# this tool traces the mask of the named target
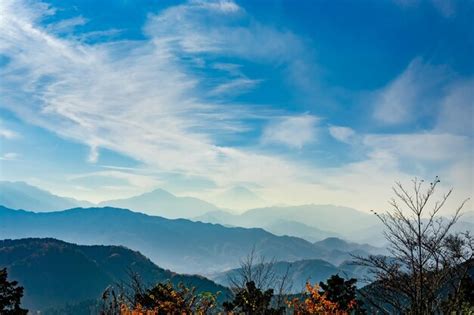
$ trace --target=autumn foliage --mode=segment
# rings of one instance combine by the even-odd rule
[[[123,298],[124,294],[115,295],[113,291],[103,295],[103,299],[108,300],[105,304],[106,308],[100,313],[103,315],[151,315],[174,314],[206,314],[217,305],[217,294],[213,294],[208,292],[196,293],[194,288],[189,288],[182,284],[175,286],[170,282],[165,283],[159,283],[151,288],[143,290],[139,287],[135,287],[135,291],[131,297]]]
[[[342,315],[349,314],[351,310],[355,309],[357,303],[355,299],[350,302],[346,311],[336,302],[331,301],[327,298],[327,294],[319,292],[320,288],[316,283],[314,286],[307,282],[306,287],[305,296],[303,301],[300,299],[296,298],[289,302],[288,304],[290,308],[293,308],[295,315],[316,314],[333,314]]]

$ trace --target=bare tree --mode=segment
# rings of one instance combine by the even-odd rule
[[[443,303],[448,297],[456,301],[459,297],[461,280],[467,276],[468,268],[472,268],[473,252],[473,239],[468,231],[464,233],[453,233],[452,228],[461,216],[461,210],[468,199],[462,202],[454,211],[450,218],[443,218],[438,214],[452,193],[452,189],[438,201],[432,200],[440,180],[436,177],[434,181],[427,186],[423,180],[413,179],[413,191],[407,190],[401,183],[397,183],[393,189],[395,197],[389,201],[392,209],[384,213],[374,212],[385,227],[384,235],[389,244],[388,248],[390,256],[382,256],[356,257],[355,263],[368,267],[373,276],[374,284],[369,286],[362,292],[371,304],[383,312],[389,313],[398,312],[418,315],[439,313],[443,305],[450,305],[447,312],[456,311],[456,303]]]
[[[240,267],[234,272],[229,273],[228,280],[230,287],[234,294],[246,288],[247,283],[253,282],[257,288],[263,291],[270,289],[272,289],[274,293],[274,302],[277,307],[285,306],[285,299],[291,290],[292,285],[289,280],[289,272],[291,267],[289,264],[281,274],[275,270],[276,259],[268,259],[263,256],[257,256],[255,249],[253,247],[251,251],[240,263]]]

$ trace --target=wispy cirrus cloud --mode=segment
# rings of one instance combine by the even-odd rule
[[[251,29],[229,26],[219,26],[220,20],[235,14],[242,14],[235,3],[219,2],[212,5],[206,2],[193,2],[172,8],[151,17],[145,28],[150,39],[143,41],[111,41],[99,44],[88,44],[69,37],[62,37],[48,31],[48,27],[40,24],[41,14],[50,14],[54,10],[41,4],[32,11],[21,1],[2,2],[2,53],[10,58],[9,63],[0,70],[5,83],[1,85],[2,93],[7,96],[2,105],[25,121],[46,128],[62,137],[83,143],[90,147],[89,162],[99,161],[102,147],[130,156],[151,168],[209,177],[216,182],[241,181],[265,182],[279,169],[287,170],[282,176],[295,176],[300,168],[281,158],[215,145],[215,135],[242,130],[245,118],[258,115],[254,110],[241,104],[225,104],[206,101],[204,96],[209,92],[199,85],[206,77],[199,76],[181,60],[184,55],[191,57],[201,53],[213,54],[217,52],[248,58],[255,56],[275,56],[276,60],[288,53],[288,47],[295,39],[293,35],[279,32],[259,24]],[[215,30],[196,26],[197,13],[213,16],[219,25]],[[217,82],[214,88],[222,94],[237,81]],[[224,37],[218,27],[224,27],[228,32]],[[234,45],[241,35],[246,38],[238,45]],[[257,174],[252,168],[266,166]],[[249,170],[235,173],[236,168]],[[250,78],[244,85],[254,84]],[[176,19],[181,19],[182,23],[176,24]]]
[[[209,94],[213,96],[222,95],[226,95],[241,94],[257,86],[262,80],[254,80],[246,78],[236,78],[236,79],[223,83],[217,86],[211,90]]]
[[[363,141],[365,145],[375,150],[387,152],[394,156],[401,158],[408,158],[414,161],[445,161],[458,159],[460,154],[470,153],[464,149],[469,147],[472,143],[469,137],[450,134],[441,134],[430,132],[428,133],[375,135],[366,135]],[[457,152],[456,156],[453,152]]]
[[[450,74],[442,67],[433,67],[420,60],[413,61],[406,70],[376,94],[373,117],[382,124],[394,126],[415,122],[421,115],[438,115],[429,102],[441,95],[436,106],[448,112],[444,117],[454,117],[439,122],[436,130],[385,135],[355,130],[341,122],[329,126],[330,135],[338,141],[349,142],[356,136],[363,157],[336,167],[318,166],[317,154],[311,162],[292,160],[267,150],[275,146],[300,153],[320,140],[320,128],[324,117],[293,111],[289,113],[271,104],[261,106],[233,101],[229,93],[255,90],[267,79],[263,76],[255,77],[245,72],[240,62],[245,61],[283,69],[283,75],[302,88],[314,89],[313,81],[308,80],[307,71],[318,67],[309,60],[305,42],[291,31],[262,23],[252,18],[248,12],[233,1],[190,1],[149,15],[144,27],[145,38],[140,40],[115,40],[109,37],[100,42],[90,43],[79,36],[68,36],[67,30],[84,23],[85,19],[77,18],[50,26],[43,24],[42,17],[54,14],[54,9],[42,3],[15,1],[1,1],[0,51],[8,60],[0,69],[2,99],[0,105],[24,121],[51,131],[63,138],[87,145],[90,149],[88,159],[90,163],[101,162],[101,150],[106,149],[130,157],[139,162],[137,167],[86,173],[69,178],[71,183],[80,185],[97,178],[110,178],[104,187],[109,199],[114,193],[129,194],[150,190],[152,186],[165,184],[161,173],[176,174],[184,178],[198,178],[212,183],[208,187],[228,187],[241,183],[253,183],[265,199],[277,203],[338,203],[367,209],[385,203],[394,179],[409,179],[413,174],[403,168],[403,159],[410,159],[413,164],[428,162],[452,163],[441,168],[453,182],[469,165],[469,122],[464,119],[462,131],[455,137],[455,122],[469,105],[464,101],[469,93],[469,85],[454,84],[447,89]],[[256,146],[228,144],[220,137],[250,133]],[[455,161],[447,152],[462,151],[463,158]],[[226,72],[225,75],[211,76],[207,70]],[[432,168],[419,171],[424,176],[432,176]],[[121,181],[124,185],[111,185],[112,180]],[[469,183],[463,183],[464,191],[468,191]],[[350,156],[352,147],[342,154]]]
[[[472,136],[474,135],[474,79],[462,79],[450,84],[446,89],[446,93],[441,102],[436,124],[435,129],[440,132],[451,133]]]
[[[74,30],[74,28],[80,26],[84,25],[88,22],[85,18],[81,16],[77,16],[69,19],[62,20],[56,23],[49,24],[46,28],[47,32],[60,34],[63,33],[68,33]]]
[[[434,113],[434,109],[441,93],[441,88],[445,85],[450,74],[447,69],[441,66],[433,66],[426,63],[421,58],[415,58],[402,73],[376,94],[374,102],[374,110],[373,117],[378,121],[384,124],[391,125],[409,124],[423,116],[427,116]]]

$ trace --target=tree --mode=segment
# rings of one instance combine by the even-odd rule
[[[112,287],[107,288],[102,295],[102,306],[101,315],[156,315],[179,314],[206,314],[217,305],[217,297],[219,293],[214,294],[207,292],[196,293],[195,287],[189,288],[181,283],[175,286],[169,281],[164,283],[159,283],[150,288],[145,288],[142,283],[140,277],[132,271],[128,271],[132,281],[124,286],[118,284],[116,288]],[[117,288],[119,294],[114,293]]]
[[[465,277],[461,279],[459,293],[457,297],[453,296],[453,294],[448,294],[448,298],[444,301],[442,307],[443,313],[447,314],[454,309],[460,311],[460,314],[474,314],[474,281],[470,275],[466,275]],[[473,268],[474,264],[470,267]]]
[[[113,286],[108,286],[105,290],[102,295],[101,300],[101,309],[99,314],[102,315],[113,315],[120,314],[121,312],[122,306],[126,304],[124,300],[122,295],[118,295],[116,294]]]
[[[237,311],[246,314],[283,314],[286,307],[286,296],[291,287],[288,281],[289,268],[287,268],[285,273],[281,275],[277,274],[274,269],[274,260],[267,261],[263,256],[257,258],[254,248],[241,262],[240,267],[236,273],[231,273],[228,280],[232,291],[234,295],[233,301],[227,302],[223,305],[226,311],[231,312]]]
[[[196,294],[195,288],[189,288],[181,283],[175,288],[171,282],[164,283],[160,283],[142,293],[138,293],[135,297],[134,309],[145,310],[149,310],[154,311],[158,314],[207,314],[208,311],[216,305],[216,296],[210,293],[206,293]]]
[[[272,308],[271,303],[273,296],[273,289],[268,289],[263,291],[259,288],[257,288],[254,281],[246,282],[246,288],[239,290],[235,296],[233,301],[229,302],[224,302],[223,306],[226,312],[235,312],[252,315],[278,315],[284,313],[284,308]]]
[[[332,275],[325,283],[321,282],[319,285],[321,289],[320,294],[324,295],[328,300],[337,304],[340,310],[349,312],[352,311],[357,314],[366,314],[362,307],[363,302],[356,299],[356,291],[357,289],[355,285],[357,281],[356,279],[351,279],[347,280],[337,275]]]
[[[350,302],[347,310],[343,310],[336,302],[329,300],[326,293],[322,293],[318,285],[313,286],[308,282],[306,285],[306,290],[303,294],[303,300],[300,298],[294,298],[292,301],[288,302],[288,306],[293,309],[295,315],[323,314],[327,314],[348,315],[352,309],[352,305],[356,303]]]
[[[444,218],[438,215],[452,193],[452,189],[437,201],[432,200],[440,180],[436,177],[434,181],[427,186],[422,180],[414,179],[412,191],[406,189],[401,183],[397,183],[393,189],[395,196],[390,202],[391,210],[383,213],[374,212],[385,227],[384,235],[388,242],[389,257],[382,256],[356,257],[355,263],[368,267],[372,275],[373,284],[366,287],[362,292],[369,303],[383,312],[390,313],[394,312],[417,315],[432,314],[439,312],[448,294],[453,302],[449,304],[448,313],[459,311],[462,292],[461,280],[467,276],[473,257],[473,239],[469,233],[453,233],[452,228],[458,220],[466,200],[457,207],[450,218]]]
[[[23,287],[19,286],[17,281],[13,281],[9,282],[6,268],[2,268],[4,269],[0,269],[0,314],[9,315],[20,315],[29,313],[27,310],[20,307],[21,301],[22,296],[23,298]]]
[[[327,283],[320,282],[319,286],[308,283],[306,285],[306,290],[303,294],[303,299],[299,298],[295,298],[287,304],[293,309],[295,315],[318,314],[336,314],[340,315],[353,314],[365,314],[365,310],[361,306],[363,302],[356,300],[356,288],[355,284],[357,280],[353,279],[346,280],[337,275],[333,275],[325,282]]]

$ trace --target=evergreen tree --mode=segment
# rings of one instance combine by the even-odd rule
[[[356,288],[355,284],[358,280],[351,278],[353,279],[346,280],[338,275],[337,274],[332,276],[325,282],[327,283],[320,282],[321,294],[323,295],[330,301],[338,304],[340,310],[345,311],[353,311],[357,314],[366,314],[362,307],[363,302],[356,299]]]
[[[259,288],[257,288],[254,281],[246,282],[246,287],[239,290],[235,296],[234,300],[231,302],[223,302],[224,309],[228,312],[234,312],[246,314],[263,315],[279,315],[284,313],[284,308],[272,308],[271,303],[274,293],[273,289],[268,289],[264,291]]]
[[[7,276],[7,272],[6,268],[2,268],[4,269],[0,269],[0,314],[7,315],[25,315],[29,312],[27,310],[20,307],[21,299],[23,295],[23,287],[19,286],[17,281],[13,281],[9,282]]]

